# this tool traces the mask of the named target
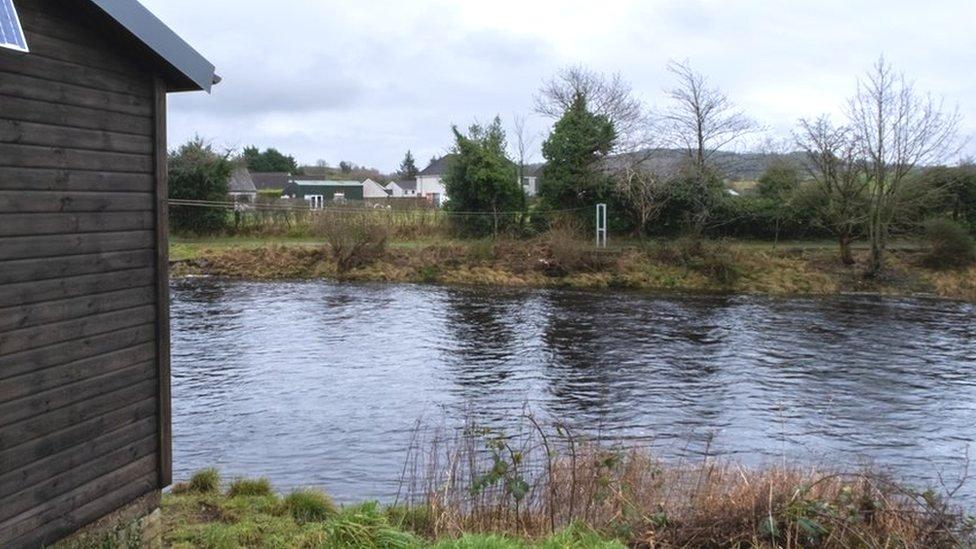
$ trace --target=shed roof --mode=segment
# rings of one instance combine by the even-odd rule
[[[119,25],[129,34],[144,45],[156,58],[170,69],[172,91],[202,90],[210,92],[212,86],[221,80],[214,72],[215,67],[147,9],[136,0],[88,0],[87,3]]]
[[[310,186],[310,187],[317,186],[342,187],[363,187],[363,182],[351,180],[292,180],[291,183],[301,187]]]
[[[251,177],[253,182],[258,189],[281,189],[289,183],[290,174],[286,172],[251,172]]]

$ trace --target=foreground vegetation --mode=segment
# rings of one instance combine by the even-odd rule
[[[921,242],[903,241],[894,245],[886,277],[864,279],[857,263],[848,266],[838,262],[830,241],[769,242],[720,240],[695,243],[687,240],[619,241],[607,250],[595,250],[588,240],[550,233],[533,239],[461,240],[435,237],[393,241],[356,265],[343,271],[325,239],[303,238],[247,238],[175,239],[171,245],[172,276],[205,275],[242,279],[294,279],[327,278],[349,281],[369,281],[582,288],[617,288],[663,291],[715,291],[719,292],[820,295],[847,292],[869,292],[897,295],[930,295],[976,302],[976,267],[968,265],[946,269],[930,265],[930,252]],[[867,247],[854,246],[853,255],[859,261],[867,261]]]
[[[823,471],[782,465],[754,470],[708,458],[697,464],[659,462],[647,450],[612,448],[572,436],[564,427],[545,431],[539,427],[509,437],[471,428],[453,437],[435,437],[429,445],[420,434],[406,463],[397,500],[388,506],[370,502],[339,507],[321,490],[300,490],[279,496],[267,480],[238,479],[225,486],[215,470],[200,471],[189,482],[178,484],[163,500],[163,544],[174,547],[484,548],[749,547],[972,547],[976,521],[949,502],[960,485],[922,491],[907,488],[882,475],[866,472]]]

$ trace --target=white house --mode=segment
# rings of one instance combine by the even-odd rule
[[[395,186],[401,189],[403,197],[417,197],[417,183],[416,178],[396,181],[391,183],[391,186]]]
[[[538,193],[538,180],[544,166],[544,164],[540,163],[538,164],[531,164],[523,166],[523,175],[521,185],[527,196],[536,196]]]
[[[447,199],[445,186],[443,182],[443,178],[451,161],[456,157],[452,153],[442,157],[433,159],[429,165],[418,174],[416,181],[416,195],[424,197],[437,205],[443,204]]]
[[[391,195],[385,187],[371,179],[367,178],[362,182],[363,188],[363,198],[367,200],[372,199],[383,199],[387,198]]]
[[[400,198],[408,196],[406,187],[408,187],[415,192],[416,185],[414,180],[407,181],[389,181],[385,187],[388,193],[391,198]]]

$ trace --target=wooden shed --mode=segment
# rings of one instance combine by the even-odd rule
[[[27,52],[0,46],[0,547],[37,547],[55,541],[96,520],[139,502],[158,505],[159,490],[171,483],[166,150],[166,93],[209,89],[217,79],[210,64],[135,0],[12,0],[26,39]],[[11,9],[10,0],[3,0],[0,9]]]

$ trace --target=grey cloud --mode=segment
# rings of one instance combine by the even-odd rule
[[[873,17],[879,7],[836,0],[802,1],[783,3],[618,0],[603,6],[566,0],[523,6],[524,0],[497,0],[491,4],[438,0],[349,2],[313,0],[280,0],[271,11],[258,0],[144,0],[145,4],[215,63],[224,80],[212,94],[179,94],[171,100],[170,135],[173,143],[198,133],[222,144],[276,146],[306,161],[346,159],[387,169],[394,169],[407,147],[422,161],[450,146],[450,125],[531,112],[533,92],[562,65],[581,63],[604,72],[621,72],[648,103],[661,106],[669,79],[664,67],[668,59],[688,59],[755,118],[782,134],[800,117],[840,108],[858,74],[882,52],[926,89],[961,107],[967,134],[976,130],[976,77],[968,70],[976,39],[966,22],[976,17],[976,3],[952,0],[941,9],[920,10],[916,5],[886,4],[882,17]],[[536,119],[531,124],[541,132],[549,121]]]

